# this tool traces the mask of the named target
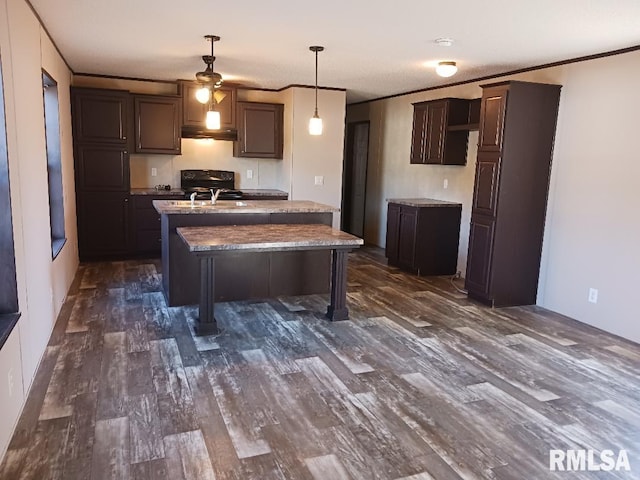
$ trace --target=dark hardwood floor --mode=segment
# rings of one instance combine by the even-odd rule
[[[491,310],[454,291],[447,277],[418,278],[388,267],[379,249],[367,248],[350,256],[348,299],[352,321],[330,323],[323,318],[328,298],[313,296],[216,304],[216,314],[223,333],[215,338],[191,336],[196,307],[167,308],[160,290],[159,262],[141,261],[83,264],[61,313],[0,472],[1,479],[323,479],[580,479],[640,478],[640,346],[536,307]],[[549,449],[626,449],[632,470],[615,472],[550,472]]]

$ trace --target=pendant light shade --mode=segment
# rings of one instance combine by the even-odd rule
[[[456,62],[450,61],[443,61],[438,63],[436,67],[436,72],[439,76],[444,77],[450,77],[454,75],[457,71],[457,67]]]
[[[322,135],[323,127],[323,123],[321,118],[316,114],[310,119],[309,124],[309,134],[312,135]]]
[[[207,104],[209,101],[211,95],[211,91],[210,90],[207,86],[203,86],[197,90],[195,95],[197,100],[199,102],[203,104]]]
[[[219,130],[221,126],[221,121],[220,112],[213,110],[209,110],[206,114],[206,128],[210,130]]]
[[[315,52],[315,108],[313,117],[309,120],[309,134],[315,136],[322,135],[323,129],[323,123],[321,119],[318,114],[318,52],[324,51],[324,47],[320,46],[312,46],[308,48],[313,52]]]

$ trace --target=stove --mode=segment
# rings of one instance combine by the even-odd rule
[[[197,200],[207,200],[211,198],[211,189],[215,190],[222,189],[218,197],[219,200],[233,200],[242,198],[242,192],[239,190],[235,190],[235,173],[232,171],[210,170],[181,170],[181,188],[185,193],[185,198],[190,198],[191,194],[195,192]]]

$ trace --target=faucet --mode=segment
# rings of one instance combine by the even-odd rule
[[[190,196],[191,206],[192,208],[195,207],[195,200],[197,193],[198,192],[193,192]]]
[[[223,189],[222,188],[218,188],[217,190],[216,188],[214,193],[214,189],[210,189],[211,193],[211,204],[214,205],[215,205],[217,200],[220,193]]]

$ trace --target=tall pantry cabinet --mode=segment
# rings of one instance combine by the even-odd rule
[[[129,194],[130,188],[129,159],[131,103],[129,93],[125,91],[95,89],[75,87],[72,90],[72,107],[78,227],[79,255],[81,260],[85,260],[123,254],[129,250]]]
[[[465,287],[471,297],[493,306],[527,305],[534,304],[536,300],[551,162],[561,85],[555,85],[511,81],[483,86],[479,132],[479,140],[471,218],[469,245]]]

